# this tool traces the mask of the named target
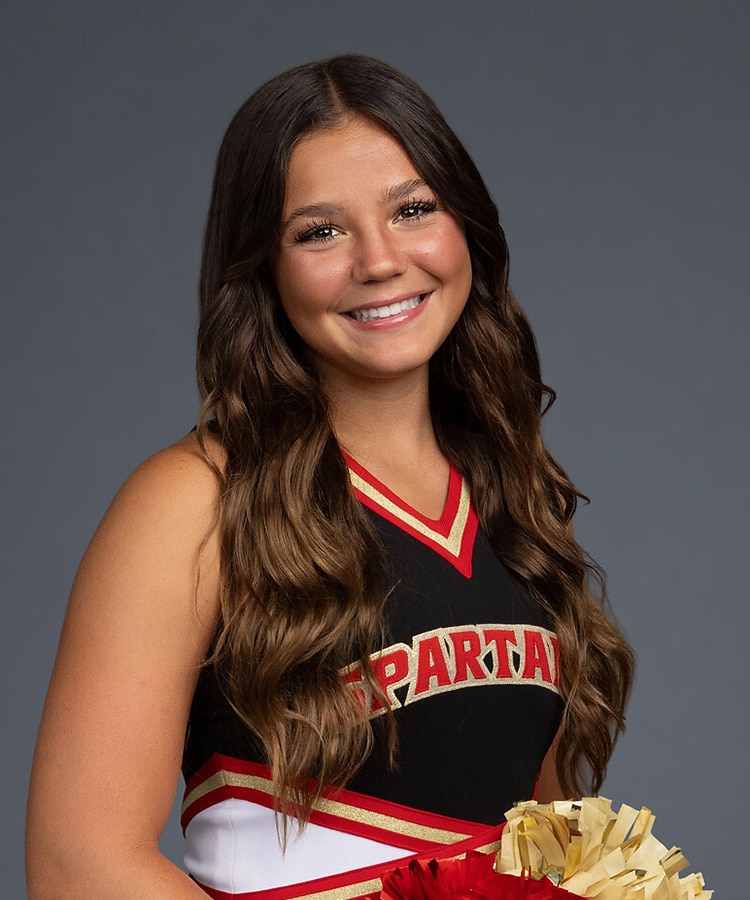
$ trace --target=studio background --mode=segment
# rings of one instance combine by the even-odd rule
[[[544,424],[549,447],[592,503],[576,515],[577,538],[608,571],[611,602],[639,657],[627,733],[617,748],[603,792],[617,801],[654,808],[657,836],[680,845],[721,897],[736,897],[743,877],[748,750],[747,631],[748,286],[748,116],[750,7],[741,2],[449,2],[307,3],[201,2],[48,2],[4,5],[0,51],[2,108],[2,367],[8,401],[2,445],[2,700],[0,860],[4,896],[24,897],[21,832],[33,745],[68,593],[78,560],[114,492],[140,460],[189,430],[198,412],[193,363],[200,242],[218,141],[236,108],[261,82],[293,64],[342,52],[367,52],[398,66],[426,88],[473,155],[498,203],[511,248],[511,284],[537,332],[545,379],[560,395]],[[181,839],[175,818],[162,842],[167,856],[180,859]]]

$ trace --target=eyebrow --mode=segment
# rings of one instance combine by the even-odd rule
[[[390,188],[385,195],[385,202],[389,202],[409,196],[415,191],[419,189],[428,188],[428,186],[424,179],[418,177],[398,184]]]
[[[328,217],[345,212],[344,207],[340,204],[324,202],[316,202],[293,209],[282,225],[283,230],[287,229],[292,222],[299,218]],[[427,188],[427,183],[421,178],[415,178],[400,183],[389,188],[384,192],[382,201],[383,205],[408,196],[417,190]]]
[[[339,204],[329,203],[321,202],[323,203],[313,203],[294,209],[283,223],[282,228],[285,229],[296,219],[300,218],[321,217],[327,217],[344,212],[344,207]]]

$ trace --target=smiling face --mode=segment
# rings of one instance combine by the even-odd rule
[[[273,261],[275,278],[282,305],[293,327],[307,345],[324,384],[349,379],[393,379],[421,370],[426,376],[428,362],[453,327],[465,305],[471,284],[471,264],[463,227],[420,176],[406,152],[393,137],[363,118],[352,118],[339,128],[313,132],[298,142],[290,158],[279,239]]]

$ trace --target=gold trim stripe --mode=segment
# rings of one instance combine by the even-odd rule
[[[358,897],[365,894],[374,892],[382,889],[382,879],[378,877],[363,882],[355,883],[342,887],[306,894],[298,894],[289,900],[351,900],[352,897]]]
[[[315,804],[314,809],[340,818],[408,837],[445,844],[453,843],[471,837],[470,833],[452,831],[416,823],[328,798],[323,798]],[[191,791],[184,801],[182,808],[183,814],[194,803],[210,792],[224,786],[254,789],[273,797],[269,780],[262,777],[221,770],[211,776]]]
[[[443,548],[456,558],[460,556],[462,542],[469,515],[470,505],[470,492],[465,479],[461,478],[461,490],[458,507],[449,534],[445,536],[427,526],[419,519],[400,507],[350,468],[349,474],[352,485],[358,490],[396,518]]]
[[[198,785],[184,798],[180,813],[184,815],[188,808],[194,803],[210,792],[228,783],[226,778],[227,772],[222,770],[212,775]],[[267,790],[262,783],[266,780],[251,776],[244,776],[248,781],[253,780],[258,781],[260,790]],[[255,786],[248,784],[247,787]]]
[[[500,838],[487,844],[474,848],[477,852],[486,853],[495,853],[500,851],[502,842]]]

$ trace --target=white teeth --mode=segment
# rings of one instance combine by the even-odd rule
[[[359,322],[365,322],[371,319],[381,318],[387,318],[414,308],[422,302],[426,295],[425,293],[414,297],[387,305],[354,311],[347,314]]]

